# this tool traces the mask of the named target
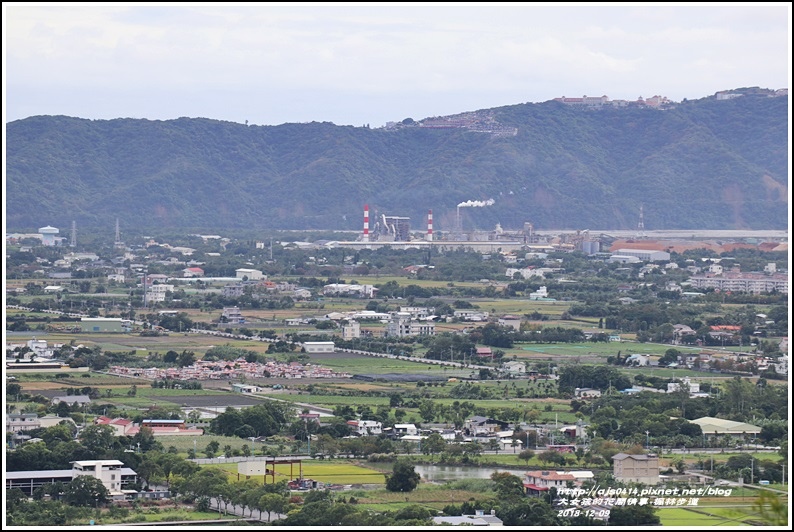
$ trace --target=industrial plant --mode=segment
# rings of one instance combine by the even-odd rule
[[[426,219],[426,229],[412,232],[410,217],[387,214],[375,214],[371,219],[369,204],[364,206],[363,221],[363,229],[358,239],[352,242],[334,242],[333,247],[344,247],[354,249],[374,249],[387,246],[399,249],[432,247],[441,250],[465,248],[487,253],[493,252],[518,250],[529,244],[544,243],[543,239],[534,234],[532,223],[526,222],[521,230],[513,231],[504,230],[498,223],[492,231],[465,230],[461,214],[461,208],[488,207],[496,202],[492,199],[482,201],[472,200],[459,203],[456,207],[455,223],[451,231],[435,232],[433,222],[433,211],[429,208]]]

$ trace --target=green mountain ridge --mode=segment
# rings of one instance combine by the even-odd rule
[[[433,210],[435,231],[454,230],[459,202],[494,198],[494,206],[459,208],[464,229],[518,228],[529,221],[538,229],[636,229],[642,205],[645,229],[784,229],[788,227],[788,97],[747,96],[721,101],[710,98],[683,102],[666,111],[640,108],[584,110],[553,102],[517,104],[483,111],[502,128],[515,129],[515,136],[500,136],[461,129],[432,129],[415,123],[391,129],[344,126],[322,123],[252,126],[203,118],[90,120],[63,116],[35,116],[6,124],[6,223],[9,231],[50,225],[66,228],[75,220],[79,228],[108,228],[119,218],[125,228],[298,229],[360,230],[364,205],[369,204],[371,220],[380,214],[411,217],[412,230],[423,230],[429,209]]]

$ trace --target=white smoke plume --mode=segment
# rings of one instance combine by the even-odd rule
[[[485,201],[471,200],[464,202],[459,203],[456,207],[481,207],[490,206],[495,203],[495,199],[489,199]]]

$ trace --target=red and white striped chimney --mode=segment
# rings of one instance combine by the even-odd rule
[[[433,241],[433,219],[432,210],[428,210],[428,218],[427,237],[427,241]]]
[[[367,242],[369,241],[369,212],[368,205],[364,205],[364,225],[363,232],[362,241]]]

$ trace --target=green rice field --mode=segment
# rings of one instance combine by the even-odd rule
[[[718,507],[707,507],[703,506],[688,508],[662,508],[657,510],[657,514],[660,518],[662,526],[668,526],[753,526],[745,520],[760,520],[757,514],[748,503],[746,506],[730,508]]]

